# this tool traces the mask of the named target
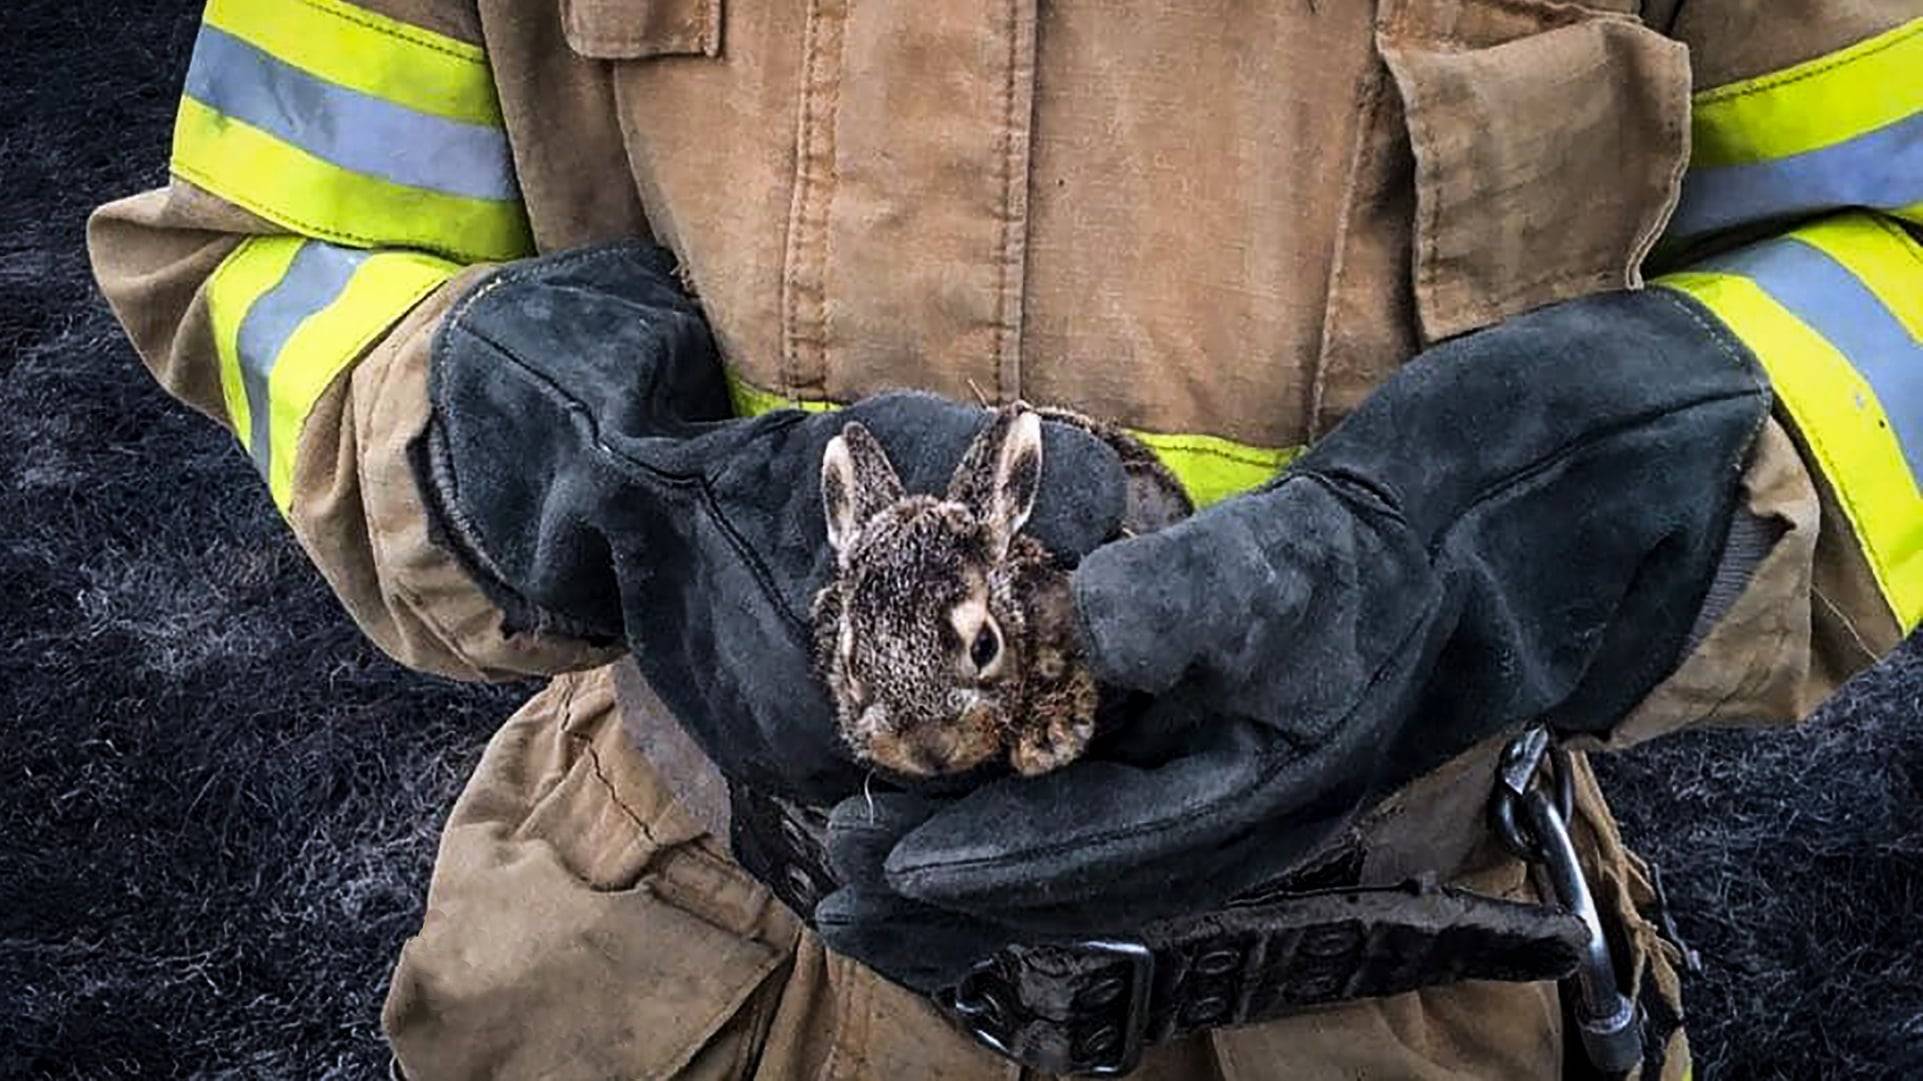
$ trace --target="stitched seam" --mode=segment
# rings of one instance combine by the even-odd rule
[[[1914,25],[1894,34],[1891,38],[1875,47],[1853,54],[1814,61],[1807,69],[1762,76],[1753,82],[1708,90],[1697,96],[1697,107],[1733,100],[1800,82],[1873,56],[1892,48],[1923,32],[1923,19],[1918,19]]]
[[[1745,456],[1762,432],[1771,412],[1769,406],[1774,400],[1773,390],[1767,378],[1767,372],[1760,359],[1740,343],[1728,327],[1706,321],[1702,313],[1694,310],[1672,291],[1658,294],[1659,299],[1683,310],[1693,323],[1713,340],[1722,354],[1747,377],[1753,393],[1761,397],[1765,406],[1751,426],[1749,437],[1737,453]]]
[[[1536,29],[1518,36],[1515,40],[1592,21],[1613,21],[1642,25],[1641,20],[1633,14],[1608,9],[1596,8],[1580,3],[1562,3],[1524,2],[1520,0],[1479,0],[1487,6],[1504,9],[1515,14],[1540,17],[1545,23]]]
[[[1015,144],[1014,125],[1016,65],[1018,54],[1017,0],[1006,0],[1004,28],[1008,41],[1005,75],[1003,83],[1003,107],[998,239],[995,256],[997,265],[995,358],[998,390],[1002,402],[1019,396],[1019,386],[1010,388],[1008,367],[1014,359],[1011,355],[1018,347],[1018,328],[1012,326],[1008,285],[1013,224],[1010,202],[1013,191]],[[1019,384],[1019,368],[1015,380]]]
[[[663,847],[647,825],[638,814],[623,798],[605,772],[597,749],[589,738],[570,732],[567,738],[577,743],[588,761],[593,776],[603,789],[610,800],[641,834],[644,840],[658,849]],[[572,721],[572,692],[567,707],[569,714],[568,720]]]
[[[703,474],[671,471],[631,457],[611,447],[602,437],[598,421],[584,403],[568,393],[547,375],[529,367],[500,345],[472,328],[464,328],[465,332],[486,345],[500,357],[502,362],[520,370],[535,389],[557,404],[566,412],[579,419],[586,429],[593,446],[613,464],[634,475],[679,487],[699,485],[704,479]]]
[[[1348,257],[1351,228],[1357,215],[1357,201],[1363,169],[1375,159],[1367,152],[1378,122],[1386,84],[1391,78],[1385,61],[1379,62],[1371,69],[1371,77],[1359,104],[1352,158],[1345,181],[1336,231],[1332,243],[1332,257],[1319,342],[1304,427],[1305,440],[1312,442],[1320,433],[1320,417],[1326,398],[1326,386],[1335,345],[1332,331],[1341,308],[1340,291],[1348,277]]]
[[[783,323],[784,339],[781,360],[781,379],[790,395],[794,392],[797,361],[799,288],[802,236],[807,202],[812,185],[810,167],[813,144],[814,112],[814,76],[816,68],[818,24],[821,17],[819,0],[810,0],[804,25],[801,99],[799,107],[795,188],[790,209],[783,281]]]
[[[1542,299],[1545,303],[1585,294],[1595,288],[1621,288],[1624,275],[1612,269],[1579,271],[1566,267],[1559,267],[1553,271],[1511,286],[1492,298],[1461,298],[1459,302],[1468,320],[1484,324],[1502,316],[1507,308],[1525,295],[1548,286],[1553,287]],[[1427,286],[1436,288],[1432,279]]]
[[[1829,451],[1829,446],[1823,442],[1823,434],[1818,431],[1804,431],[1804,425],[1794,425],[1804,438],[1810,440],[1810,447],[1821,462],[1830,462],[1835,459]],[[1831,478],[1831,489],[1835,489],[1836,497],[1850,513],[1850,522],[1858,521],[1861,516],[1861,509],[1851,497],[1849,492],[1844,487]],[[1710,329],[1703,319],[1679,300],[1672,300],[1676,293],[1670,290],[1660,295],[1670,298],[1672,302],[1687,312],[1689,317],[1706,330]],[[1718,344],[1723,344],[1723,339],[1711,331],[1711,335],[1715,335]],[[1875,560],[1871,560],[1871,573],[1875,573]],[[1877,585],[1882,586],[1881,575],[1877,575]],[[1758,358],[1758,364],[1761,364],[1761,358]],[[1723,346],[1726,351],[1728,346]]]
[[[1096,845],[1162,833],[1193,820],[1195,811],[1177,820],[1165,820],[1139,827],[1105,832],[1024,850],[1027,858],[1047,857]],[[1334,731],[1343,728],[1356,711],[1360,710],[1390,668],[1403,656],[1410,641],[1420,633],[1430,612],[1425,611],[1411,621],[1408,628],[1385,654],[1385,658],[1358,693],[1349,711],[1334,719],[1325,731]],[[1280,755],[1235,795],[1244,800],[1266,788],[1277,774],[1300,761],[1298,755]],[[928,871],[964,869],[1001,863],[1003,856],[987,855],[909,869],[900,876],[911,881],[925,876]],[[1302,741],[1278,729],[1271,729],[1276,736],[1296,749],[1302,749]],[[1305,474],[1304,478],[1328,485],[1326,478]],[[1228,801],[1223,799],[1210,806],[1224,806]]]
[[[1489,299],[1463,299],[1461,303],[1469,319],[1485,324],[1502,316],[1508,308],[1525,295],[1549,287],[1548,292],[1539,299],[1546,303],[1586,293],[1596,288],[1613,288],[1622,285],[1619,273],[1613,270],[1572,271],[1569,267],[1559,267],[1554,271],[1522,282]]]
[[[484,50],[478,45],[471,47],[484,55],[477,56],[450,47],[436,40],[390,26],[386,26],[309,0],[296,0],[302,5],[318,12],[352,24],[358,25],[380,34],[410,43],[459,60],[485,67]]]
[[[824,386],[827,374],[829,337],[827,299],[830,271],[831,209],[838,183],[836,139],[845,48],[845,5],[835,14],[842,24],[836,28],[832,64],[832,80],[831,89],[820,104],[816,134],[821,143],[822,178],[818,186],[817,206],[811,228],[815,247],[816,275],[813,298],[814,335],[806,341],[812,346],[814,371],[806,385]],[[825,55],[820,61],[824,65],[831,63]]]
[[[1426,215],[1416,239],[1418,250],[1417,298],[1418,316],[1425,321],[1423,299],[1433,294],[1438,273],[1436,262],[1438,257],[1436,235],[1439,225],[1441,194],[1438,176],[1439,168],[1434,159],[1433,134],[1416,80],[1411,79],[1405,98],[1405,107],[1412,133],[1412,155],[1416,160],[1418,179],[1417,188],[1419,205],[1426,203]],[[1430,148],[1428,153],[1417,152],[1418,145]]]
[[[1241,455],[1227,450],[1203,445],[1193,445],[1182,443],[1167,443],[1162,447],[1158,447],[1154,441],[1144,440],[1151,450],[1166,449],[1175,452],[1220,458],[1239,464],[1255,466],[1279,466],[1284,463],[1269,457],[1256,454]],[[1287,458],[1289,449],[1279,452],[1278,457]]]
[[[804,37],[795,187],[789,214],[782,302],[783,344],[781,362],[783,387],[792,398],[802,385],[814,386],[822,381],[819,377],[804,378],[802,353],[807,351],[811,362],[824,359],[827,341],[825,321],[826,266],[825,255],[827,202],[833,164],[832,126],[824,122],[831,103],[823,85],[826,60],[822,27],[829,17],[821,0],[814,0],[808,6]],[[804,317],[803,306],[811,309]]]

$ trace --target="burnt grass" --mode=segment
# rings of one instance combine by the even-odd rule
[[[0,1078],[367,1078],[385,1070],[377,1016],[392,958],[419,918],[438,827],[488,734],[532,688],[462,686],[402,670],[364,643],[283,528],[256,477],[223,433],[167,398],[145,374],[92,288],[81,243],[84,215],[97,202],[163,183],[169,126],[199,4],[182,0],[15,0],[0,12],[8,53],[0,72],[0,546]],[[1707,968],[1686,986],[1699,1077],[1923,1077],[1923,648],[1915,641],[1797,731],[1692,733],[1598,763],[1633,844],[1661,863],[1682,934],[1702,952]]]

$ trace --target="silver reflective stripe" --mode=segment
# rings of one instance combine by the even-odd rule
[[[1692,170],[1685,177],[1680,201],[1669,228],[1672,236],[1689,237],[1744,223],[1803,216],[1829,209],[1854,206],[1891,210],[1923,202],[1923,114],[1916,114],[1832,146],[1770,161]]]
[[[480,199],[511,200],[519,198],[504,131],[419,112],[325,80],[282,62],[253,45],[210,25],[201,27],[185,85],[185,95],[222,114],[259,129],[339,167],[415,188]]]
[[[303,242],[281,279],[251,304],[238,327],[236,350],[249,411],[249,451],[264,476],[271,462],[271,408],[268,379],[288,339],[305,319],[328,306],[340,295],[358,267],[374,253],[367,251],[343,248],[316,241]]]
[[[1923,485],[1923,347],[1894,313],[1847,268],[1819,248],[1791,237],[1770,241],[1692,269],[1729,273],[1749,278],[1786,309],[1840,351],[1871,386],[1913,473]]]

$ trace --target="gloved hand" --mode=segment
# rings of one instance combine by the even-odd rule
[[[810,602],[830,570],[820,489],[822,451],[847,421],[857,418],[880,439],[909,489],[939,492],[988,411],[917,394],[881,395],[838,413],[781,412],[733,420],[723,372],[700,309],[678,284],[667,252],[629,243],[515,263],[476,286],[449,315],[434,344],[430,376],[431,418],[426,438],[416,449],[416,473],[445,540],[516,624],[628,643],[653,688],[723,773],[774,795],[825,805],[857,789],[864,775],[838,741],[829,697],[811,668]],[[1071,558],[1113,536],[1123,506],[1123,472],[1112,450],[1081,431],[1048,425],[1042,486],[1029,530]]]
[[[1698,619],[1741,583],[1732,525],[1739,470],[1770,405],[1764,374],[1742,345],[1679,296],[1652,290],[1573,301],[1434,348],[1405,367],[1275,482],[1161,532],[1104,546],[1082,562],[1073,582],[1091,660],[1103,681],[1157,696],[1146,716],[1088,757],[1040,779],[1000,781],[939,805],[890,806],[874,817],[857,798],[835,811],[834,862],[852,886],[825,901],[817,915],[829,944],[909,983],[952,979],[973,941],[977,958],[1011,937],[1123,931],[1164,915],[1209,910],[1242,890],[1295,869],[1378,799],[1479,741],[1540,719],[1564,731],[1608,728],[1675,666]],[[903,958],[902,940],[953,946]]]

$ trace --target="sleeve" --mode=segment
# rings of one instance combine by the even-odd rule
[[[151,372],[170,392],[227,427],[258,470],[273,502],[356,621],[387,653],[412,666],[462,678],[500,678],[580,667],[606,659],[606,649],[563,638],[502,634],[500,612],[434,539],[407,458],[425,422],[429,343],[451,301],[494,264],[534,252],[492,78],[472,13],[434,0],[390,0],[406,18],[339,0],[209,0],[177,111],[168,187],[103,206],[89,222],[89,248],[99,285]]]
[[[1712,599],[1717,617],[1681,668],[1623,724],[1611,741],[1621,745],[1691,723],[1788,722],[1806,716],[1846,678],[1889,652],[1923,619],[1923,252],[1915,231],[1923,221],[1923,3],[1868,0],[1686,0],[1671,29],[1689,45],[1696,76],[1690,166],[1659,258],[1669,266],[1652,284],[1689,295],[1751,350],[1770,375],[1776,408],[1743,482],[1756,537],[1735,540],[1755,551],[1733,600]]]

